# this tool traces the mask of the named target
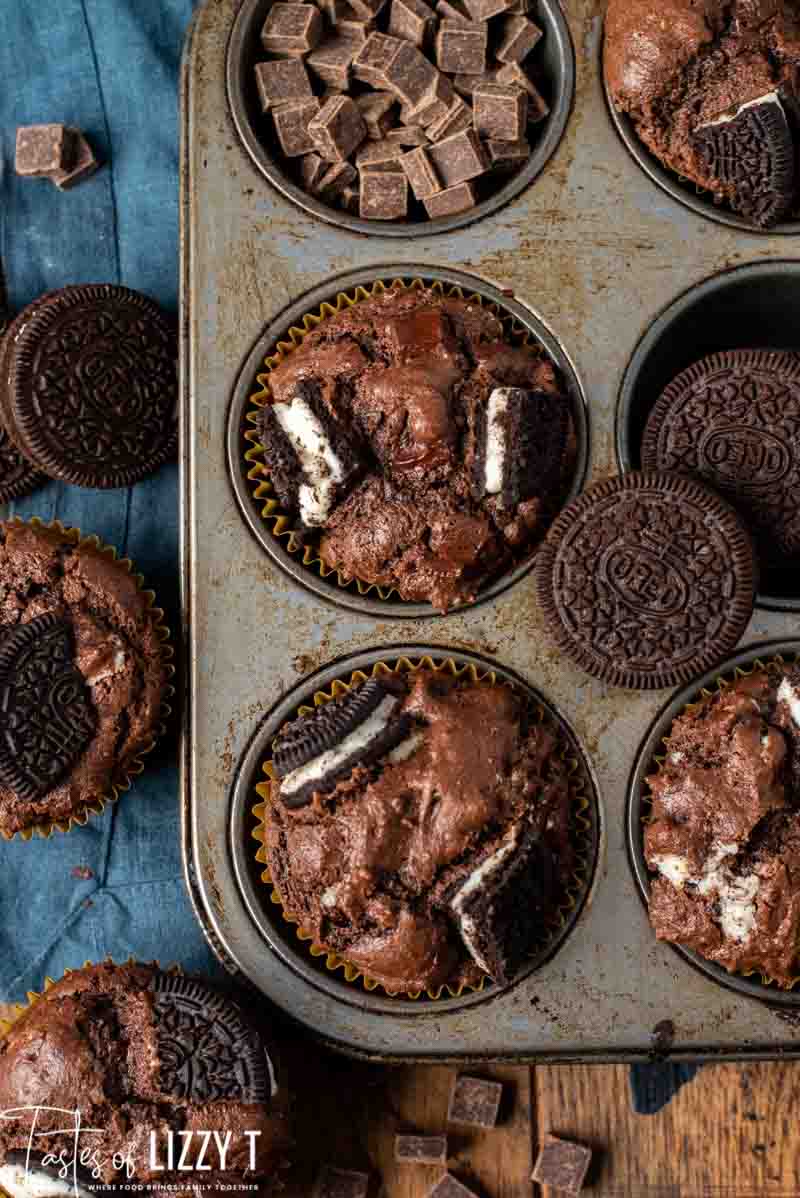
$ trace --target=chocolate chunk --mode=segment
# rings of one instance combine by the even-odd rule
[[[393,126],[396,103],[396,98],[389,93],[379,92],[377,93],[367,93],[354,97],[356,103],[360,110],[366,126],[369,137],[374,140],[382,140]]]
[[[413,45],[403,42],[398,52],[391,59],[384,72],[387,85],[402,101],[414,107],[419,105],[430,91],[436,80],[436,70],[426,57]]]
[[[74,149],[70,133],[63,124],[44,124],[31,126],[22,126],[17,129],[16,140],[15,170],[18,175],[28,177],[45,177],[68,169],[72,164]]]
[[[379,33],[372,33],[362,45],[353,61],[352,69],[354,77],[377,88],[383,89],[387,87],[386,71],[405,45],[401,40]]]
[[[330,412],[322,399],[318,382],[310,379],[298,382],[289,401],[270,404],[261,409],[259,431],[270,480],[283,507],[289,511],[299,513],[302,523],[308,527],[324,524],[334,506],[363,469],[360,454],[352,438]]]
[[[99,169],[100,163],[86,137],[79,129],[69,127],[68,132],[72,138],[73,148],[71,165],[59,171],[53,172],[49,176],[52,182],[61,190],[68,190],[92,175]]]
[[[446,1164],[448,1153],[447,1135],[421,1135],[399,1134],[394,1137],[394,1158],[398,1163],[421,1164]]]
[[[316,192],[320,181],[330,166],[317,153],[313,152],[303,156],[300,165],[301,176],[305,189],[311,192]]]
[[[276,54],[299,55],[305,54],[314,49],[323,34],[323,24],[321,14],[314,4],[302,3],[286,3],[276,2],[271,5],[261,32],[261,42],[266,50]]]
[[[784,107],[777,92],[772,92],[738,107],[735,112],[698,127],[693,140],[711,178],[715,179],[735,210],[759,227],[768,228],[778,223],[791,212],[795,182],[795,154],[793,138]]]
[[[388,34],[409,42],[421,49],[428,43],[436,24],[436,14],[423,0],[391,0],[390,17],[388,27]]]
[[[349,96],[339,96],[328,99],[309,123],[308,130],[316,148],[323,158],[331,161],[347,159],[367,137],[367,129],[358,107]]]
[[[357,16],[365,19],[374,18],[380,13],[384,6],[387,0],[347,0]]]
[[[171,1099],[203,1103],[230,1100],[241,1103],[270,1103],[274,1089],[272,1071],[261,1038],[246,1024],[234,1002],[193,978],[158,973],[151,984],[159,1066],[158,1086],[160,1091]]]
[[[313,98],[313,93],[305,66],[299,59],[290,58],[258,63],[255,67],[256,82],[263,112],[266,112],[276,104],[291,102],[301,102]]]
[[[459,1074],[453,1081],[450,1097],[447,1118],[448,1122],[478,1127],[488,1129],[496,1126],[503,1092],[503,1083]]]
[[[403,699],[373,677],[342,697],[318,708],[310,715],[298,719],[284,728],[275,743],[273,757],[274,772],[280,780],[279,798],[286,807],[295,808],[309,804],[314,794],[330,793],[340,780],[349,777],[356,765],[366,766],[382,757],[407,736],[411,725],[410,717],[399,714]]]
[[[703,358],[676,377],[664,391],[649,416],[642,440],[642,461],[644,468],[674,471],[701,479],[727,498],[757,536],[762,560],[800,559],[800,356],[768,350],[736,350]]]
[[[295,157],[311,153],[317,148],[309,130],[309,124],[319,110],[319,101],[315,98],[308,101],[281,105],[272,110],[276,134],[285,157]]]
[[[549,1187],[561,1194],[568,1195],[574,1198],[581,1192],[591,1162],[592,1152],[588,1147],[547,1134],[540,1151],[532,1177],[540,1185]]]
[[[429,1193],[428,1198],[478,1198],[475,1192],[467,1187],[454,1176],[448,1172],[433,1188]]]
[[[310,70],[327,84],[344,91],[349,83],[352,64],[363,43],[353,36],[337,32],[336,34],[325,38],[308,58],[307,63]]]
[[[368,142],[361,147],[356,156],[356,165],[360,171],[370,169],[387,164],[397,164],[399,170],[399,160],[403,154],[403,147],[396,141],[390,141],[385,139],[381,141]]]
[[[323,1166],[314,1186],[312,1198],[367,1198],[369,1187],[369,1174],[350,1170],[345,1170],[329,1166]]]
[[[543,31],[533,22],[524,16],[514,15],[505,15],[500,24],[500,39],[495,50],[495,57],[503,63],[520,63],[536,46],[543,35]]]
[[[548,105],[526,73],[517,63],[508,63],[498,69],[492,81],[505,84],[516,84],[524,89],[528,95],[527,117],[529,125],[538,123],[548,115],[550,110]]]
[[[424,146],[428,144],[428,137],[426,131],[420,126],[406,126],[390,130],[386,135],[386,139],[389,143],[399,145],[402,147],[409,147]]]
[[[425,149],[421,147],[404,154],[399,160],[414,194],[417,199],[423,200],[441,191],[442,187],[437,174]]]
[[[485,139],[512,141],[519,141],[524,135],[527,113],[527,100],[526,93],[514,84],[488,84],[480,84],[473,93],[474,127],[479,136]]]
[[[647,689],[679,685],[699,676],[731,652],[743,634],[752,614],[756,580],[756,562],[753,544],[738,516],[715,492],[685,477],[666,473],[632,472],[592,486],[559,514],[538,554],[535,570],[539,602],[556,643],[587,672],[613,685]]]
[[[85,750],[95,733],[97,720],[86,681],[74,663],[74,646],[71,626],[51,612],[6,631],[0,647],[0,782],[22,800],[40,799],[56,786]]]
[[[439,0],[435,7],[440,20],[457,21],[455,22],[470,24],[472,19],[466,10],[460,5],[459,0],[452,2],[449,0]]]
[[[427,134],[430,141],[439,142],[457,133],[462,132],[473,126],[473,115],[471,107],[465,103],[460,97],[455,97],[451,105],[441,118],[431,124],[427,128]]]
[[[481,74],[485,71],[488,40],[486,25],[474,23],[468,26],[460,22],[444,20],[440,25],[436,38],[436,59],[439,69],[444,72],[454,74]]]
[[[450,188],[458,184],[472,179],[484,173],[489,165],[485,152],[474,130],[469,129],[453,135],[431,146],[428,151],[435,168],[445,188]]]
[[[517,141],[503,141],[487,140],[484,145],[492,167],[498,170],[517,170],[526,162],[530,155],[530,146],[527,140],[523,138]]]
[[[496,16],[508,11],[510,5],[513,0],[465,0],[466,5],[474,21],[485,22]]]
[[[473,187],[469,181],[442,191],[428,198],[424,202],[428,214],[431,219],[440,218],[461,213],[475,206],[476,198]]]
[[[318,186],[318,193],[324,200],[334,200],[342,194],[346,188],[352,186],[358,178],[358,174],[355,168],[349,163],[345,161],[341,161],[330,166],[320,180]]]
[[[367,171],[360,174],[360,216],[365,219],[391,220],[406,217],[408,209],[407,182],[405,174],[401,171]]]

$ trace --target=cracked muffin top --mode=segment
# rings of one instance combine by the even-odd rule
[[[800,667],[775,665],[755,672],[687,709],[671,726],[663,766],[647,780],[652,797],[652,816],[645,829],[645,857],[655,876],[651,886],[650,919],[658,937],[682,945],[733,972],[757,972],[787,988],[798,975],[800,947]]]
[[[270,401],[260,410],[258,430],[269,478],[282,508],[294,522],[296,538],[316,544],[322,561],[345,577],[397,592],[402,599],[429,602],[442,611],[474,599],[480,588],[524,557],[541,538],[570,485],[575,465],[575,435],[568,397],[553,365],[539,345],[512,344],[500,319],[480,304],[428,290],[392,291],[357,304],[322,321],[269,375]]]

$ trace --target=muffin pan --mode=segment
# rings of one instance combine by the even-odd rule
[[[396,274],[460,272],[534,314],[568,357],[587,397],[590,432],[589,478],[616,474],[615,421],[623,377],[639,342],[675,298],[731,267],[772,257],[785,277],[780,308],[797,300],[800,243],[779,235],[755,235],[709,220],[666,197],[629,155],[609,118],[599,69],[603,0],[567,0],[565,6],[578,59],[576,106],[557,151],[535,183],[470,227],[438,234],[430,224],[399,240],[390,229],[364,236],[311,215],[266,180],[238,136],[227,98],[226,56],[239,0],[215,0],[198,13],[185,59],[183,166],[183,588],[189,682],[183,756],[183,835],[187,877],[198,916],[222,960],[320,1037],[348,1052],[384,1059],[632,1060],[664,1049],[653,1030],[666,1019],[675,1026],[670,1051],[675,1058],[731,1058],[800,1055],[784,1006],[729,987],[654,938],[626,850],[626,798],[637,751],[671,693],[620,691],[593,681],[558,653],[547,631],[528,574],[483,602],[441,618],[422,611],[401,620],[392,604],[356,611],[297,584],[251,532],[238,501],[228,442],[239,379],[249,379],[268,339],[311,294],[336,292],[353,269],[381,278],[389,262]],[[383,1000],[302,966],[262,909],[251,915],[247,878],[255,842],[242,839],[255,746],[279,703],[319,669],[340,671],[341,658],[377,649],[385,656],[400,642],[488,658],[534,687],[572,728],[596,783],[601,827],[594,881],[574,926],[555,954],[506,991],[491,987],[463,1003]],[[758,608],[740,647],[796,637],[796,614]],[[682,341],[697,332],[690,321],[674,340],[675,374],[695,351]],[[637,402],[640,415],[655,398],[645,377]],[[788,315],[780,331],[797,348]]]

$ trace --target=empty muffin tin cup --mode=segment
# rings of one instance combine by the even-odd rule
[[[292,352],[312,327],[343,308],[388,290],[432,286],[443,295],[471,299],[497,313],[516,342],[534,341],[540,345],[555,366],[569,400],[574,432],[574,464],[570,484],[562,501],[564,506],[579,494],[586,475],[589,453],[589,433],[587,404],[580,379],[566,351],[539,315],[517,300],[484,280],[460,271],[412,264],[375,266],[336,276],[309,292],[274,319],[256,343],[240,371],[229,412],[227,440],[228,467],[236,498],[247,525],[271,559],[295,581],[319,596],[349,610],[380,617],[423,618],[440,614],[427,602],[411,602],[357,579],[345,580],[333,567],[323,567],[316,553],[292,547],[280,523],[280,509],[272,501],[267,475],[263,471],[252,417],[263,394],[269,368],[268,359]],[[451,607],[451,614],[495,598],[526,576],[535,562],[535,545],[518,562],[484,586],[472,603]]]
[[[800,658],[800,640],[784,640],[764,643],[748,647],[675,694],[656,716],[638,751],[629,783],[626,805],[626,835],[629,859],[637,887],[644,902],[648,907],[652,875],[644,856],[644,827],[650,815],[651,803],[646,779],[657,772],[664,753],[664,743],[674,721],[685,712],[688,706],[720,691],[722,685],[779,659],[788,665]],[[715,982],[745,995],[783,1007],[800,1008],[800,978],[796,979],[794,989],[784,989],[755,972],[744,974],[730,972],[700,954],[676,944],[669,946],[690,964]]]
[[[559,0],[538,0],[533,16],[545,33],[531,57],[538,59],[544,82],[538,83],[551,112],[536,129],[531,155],[523,168],[467,212],[431,220],[383,221],[364,219],[325,204],[299,186],[284,169],[268,115],[261,112],[253,66],[267,57],[259,36],[273,0],[245,0],[235,18],[228,46],[226,72],[228,99],[233,120],[243,144],[257,169],[283,196],[313,216],[352,232],[399,239],[449,232],[493,214],[522,193],[540,175],[562,139],[571,112],[575,91],[575,58],[569,28]]]
[[[642,436],[650,412],[669,383],[686,368],[709,354],[738,349],[775,349],[800,353],[800,325],[795,314],[800,297],[800,262],[782,260],[744,265],[701,282],[674,300],[651,325],[636,348],[624,375],[617,407],[615,437],[620,470],[640,469]],[[800,612],[800,571],[796,563],[781,567],[762,564],[757,606],[771,610]]]

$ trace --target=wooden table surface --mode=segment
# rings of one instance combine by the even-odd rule
[[[487,1133],[451,1133],[450,1168],[482,1198],[559,1198],[555,1192],[536,1188],[530,1179],[538,1143],[547,1131],[583,1141],[596,1151],[585,1193],[593,1198],[800,1198],[800,1063],[704,1066],[658,1116],[635,1116],[630,1105],[628,1068],[620,1066],[539,1066],[534,1069],[500,1066],[469,1071],[504,1081],[508,1092],[499,1128]],[[394,1134],[398,1131],[443,1131],[453,1068],[430,1066],[385,1067],[356,1063],[320,1050],[314,1043],[294,1033],[284,1038],[290,1071],[296,1079],[298,1151],[283,1198],[309,1198],[316,1170],[324,1162],[371,1172],[375,1180],[371,1198],[426,1198],[441,1172],[440,1168],[397,1166],[392,1159]]]

